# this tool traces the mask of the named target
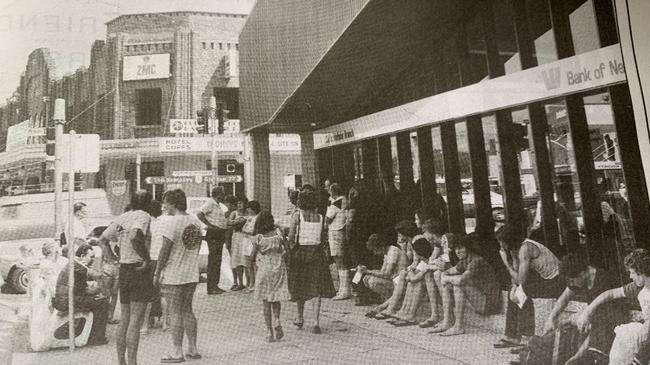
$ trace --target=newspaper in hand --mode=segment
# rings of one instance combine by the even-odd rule
[[[518,305],[520,309],[523,308],[524,305],[527,299],[527,296],[524,291],[522,286],[520,285],[515,288],[514,295],[514,303]]]

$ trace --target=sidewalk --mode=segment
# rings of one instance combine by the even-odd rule
[[[275,343],[265,343],[266,335],[260,303],[253,299],[253,294],[240,292],[211,296],[205,295],[205,284],[199,284],[195,298],[194,309],[199,321],[199,348],[203,356],[202,360],[186,360],[192,364],[412,364],[431,364],[446,365],[469,364],[507,364],[512,357],[507,350],[494,350],[492,346],[499,334],[480,328],[470,327],[465,335],[446,338],[431,334],[417,327],[396,328],[386,322],[367,318],[363,315],[369,307],[356,307],[351,300],[336,302],[329,300],[323,300],[321,319],[322,335],[313,335],[310,330],[312,319],[311,305],[307,304],[305,312],[305,329],[299,331],[291,323],[295,313],[295,303],[282,303],[282,319],[286,337]],[[90,365],[116,364],[114,326],[109,326],[108,333],[110,344],[105,346],[79,348],[72,354],[65,349],[41,353],[15,353],[13,364]],[[170,343],[169,335],[157,329],[147,335],[141,336],[139,364],[159,364]]]

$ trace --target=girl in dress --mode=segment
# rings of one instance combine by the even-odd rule
[[[246,275],[248,289],[246,290],[249,292],[254,290],[256,273],[254,257],[254,247],[252,241],[255,236],[255,224],[261,210],[259,202],[252,200],[247,203],[247,208],[248,216],[246,222],[241,229],[245,237],[242,246],[242,251],[244,256],[245,264],[244,270]]]
[[[266,325],[269,332],[267,342],[274,342],[282,338],[284,334],[280,321],[281,302],[290,299],[287,284],[287,270],[284,259],[286,251],[284,244],[284,239],[281,232],[276,229],[273,216],[266,210],[259,213],[255,228],[256,236],[252,241],[256,258],[257,272],[255,292],[255,298],[263,301],[263,311]],[[272,326],[275,319],[276,327]]]
[[[244,255],[244,246],[247,239],[248,239],[242,231],[243,226],[246,222],[247,218],[247,208],[248,200],[244,197],[238,197],[236,205],[237,209],[230,214],[228,221],[228,226],[232,228],[233,232],[231,242],[231,267],[233,268],[234,278],[234,285],[230,290],[237,291],[245,289],[243,278],[246,261]],[[247,281],[250,282],[251,278],[247,276]]]

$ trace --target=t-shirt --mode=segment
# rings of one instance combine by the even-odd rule
[[[140,263],[144,261],[132,246],[131,241],[135,236],[138,229],[145,234],[145,246],[150,250],[151,238],[150,225],[151,217],[148,213],[141,210],[127,211],[114,220],[104,232],[103,236],[109,240],[117,241],[120,251],[120,264],[129,264]]]
[[[458,261],[455,267],[456,271],[460,274],[464,274],[465,272],[469,272],[469,277],[471,284],[486,294],[491,294],[499,291],[498,281],[497,280],[494,271],[487,261],[484,260],[481,256],[468,252],[466,258]]]
[[[650,291],[644,287],[635,286],[637,285],[633,282],[631,282],[622,287],[622,289],[625,297],[629,299],[636,299],[646,320],[650,320]]]
[[[88,268],[76,261],[73,261],[74,265],[74,287],[73,291],[75,297],[87,295]],[[60,271],[57,280],[55,298],[62,303],[68,300],[68,280],[69,276],[68,269],[68,264],[64,269]]]
[[[167,285],[179,285],[198,282],[199,278],[199,251],[201,244],[200,222],[195,216],[185,214],[171,216],[165,221],[162,236],[173,242],[170,254],[167,262],[162,272],[162,284]]]
[[[163,229],[167,221],[170,216],[166,215],[162,215],[156,218],[152,217],[151,224],[151,241],[150,254],[151,260],[157,260],[161,249],[163,244],[163,239],[162,235]]]
[[[72,230],[72,240],[67,237],[69,225],[67,223],[65,232],[67,241],[81,240],[85,241],[88,235],[88,229],[83,221],[82,221],[75,216],[73,219]]]
[[[347,208],[346,203],[343,196],[341,196],[331,202],[327,209],[326,217],[333,220],[332,221],[327,228],[332,231],[336,231],[341,230],[345,228],[346,218],[347,217],[345,211]]]
[[[221,203],[217,203],[214,199],[209,199],[201,206],[200,211],[205,215],[205,219],[211,224],[216,226],[221,229],[227,229],[227,223],[226,216],[228,209],[225,205]]]

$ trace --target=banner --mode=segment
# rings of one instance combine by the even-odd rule
[[[650,128],[648,116],[648,107],[650,107],[650,23],[647,18],[650,14],[650,0],[615,0],[618,29],[622,54],[628,79],[628,84],[632,101],[641,158],[645,174],[646,186],[650,186]]]
[[[133,56],[125,56],[123,59],[123,81],[140,80],[155,79],[168,78],[171,76],[170,71],[170,54],[167,53],[163,54],[156,54]]]

